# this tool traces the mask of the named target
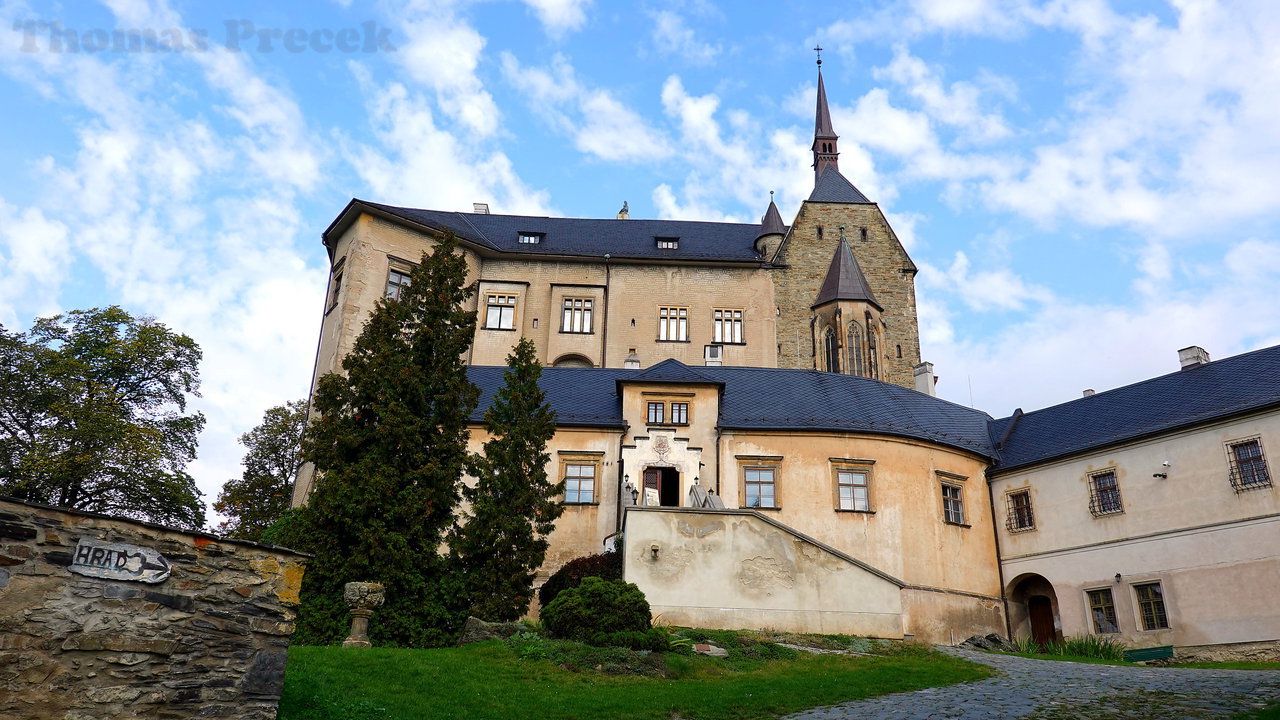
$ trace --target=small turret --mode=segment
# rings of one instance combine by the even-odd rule
[[[770,191],[770,201],[766,212],[762,218],[760,232],[755,241],[755,248],[763,260],[770,262],[787,231],[787,227],[783,222],[779,211],[773,199],[774,191]]]

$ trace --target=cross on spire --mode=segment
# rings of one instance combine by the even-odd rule
[[[821,51],[824,49],[818,45],[813,49],[817,54],[817,65],[820,67],[822,63],[821,56]]]

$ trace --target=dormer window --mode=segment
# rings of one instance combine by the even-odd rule
[[[678,249],[679,237],[655,237],[657,249]]]
[[[521,231],[519,234],[518,240],[520,244],[539,244],[544,237],[543,233],[530,232],[526,231]]]

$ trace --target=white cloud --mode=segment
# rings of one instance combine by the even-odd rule
[[[686,24],[683,17],[677,13],[668,9],[649,13],[655,23],[651,35],[654,45],[660,52],[681,58],[692,64],[710,64],[722,50],[721,46],[699,40],[695,31]]]
[[[571,136],[578,150],[604,160],[614,162],[651,162],[669,157],[674,152],[666,137],[608,91],[589,87],[580,82],[567,58],[556,54],[549,68],[523,67],[511,53],[502,53],[502,71],[509,83],[521,91],[546,119],[562,132]]]
[[[1011,132],[999,113],[983,112],[989,105],[978,86],[968,82],[954,82],[948,87],[944,86],[938,69],[930,66],[901,46],[896,46],[892,63],[885,67],[876,69],[872,74],[878,78],[887,78],[900,85],[905,86],[909,94],[920,102],[930,117],[938,122],[959,127],[965,131],[967,136],[977,141],[989,141],[1007,137]]]
[[[447,0],[405,0],[404,6],[389,13],[397,20],[402,42],[394,56],[414,81],[434,91],[436,100],[449,118],[463,126],[478,138],[485,138],[497,132],[501,119],[501,114],[490,93],[486,90],[476,72],[487,40],[455,13],[455,3]]]
[[[533,10],[551,36],[558,36],[568,31],[580,29],[586,22],[586,8],[591,4],[591,0],[523,0]]]

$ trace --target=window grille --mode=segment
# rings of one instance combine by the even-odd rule
[[[1272,484],[1259,440],[1253,439],[1228,445],[1230,464],[1230,483],[1237,494],[1249,490],[1271,487]]]
[[[1006,526],[1009,532],[1020,532],[1034,529],[1034,514],[1032,509],[1029,491],[1020,491],[1007,495],[1008,513],[1006,521]]]
[[[1091,476],[1090,481],[1090,493],[1089,510],[1094,517],[1120,513],[1124,512],[1119,488],[1114,471],[1107,471]]]

